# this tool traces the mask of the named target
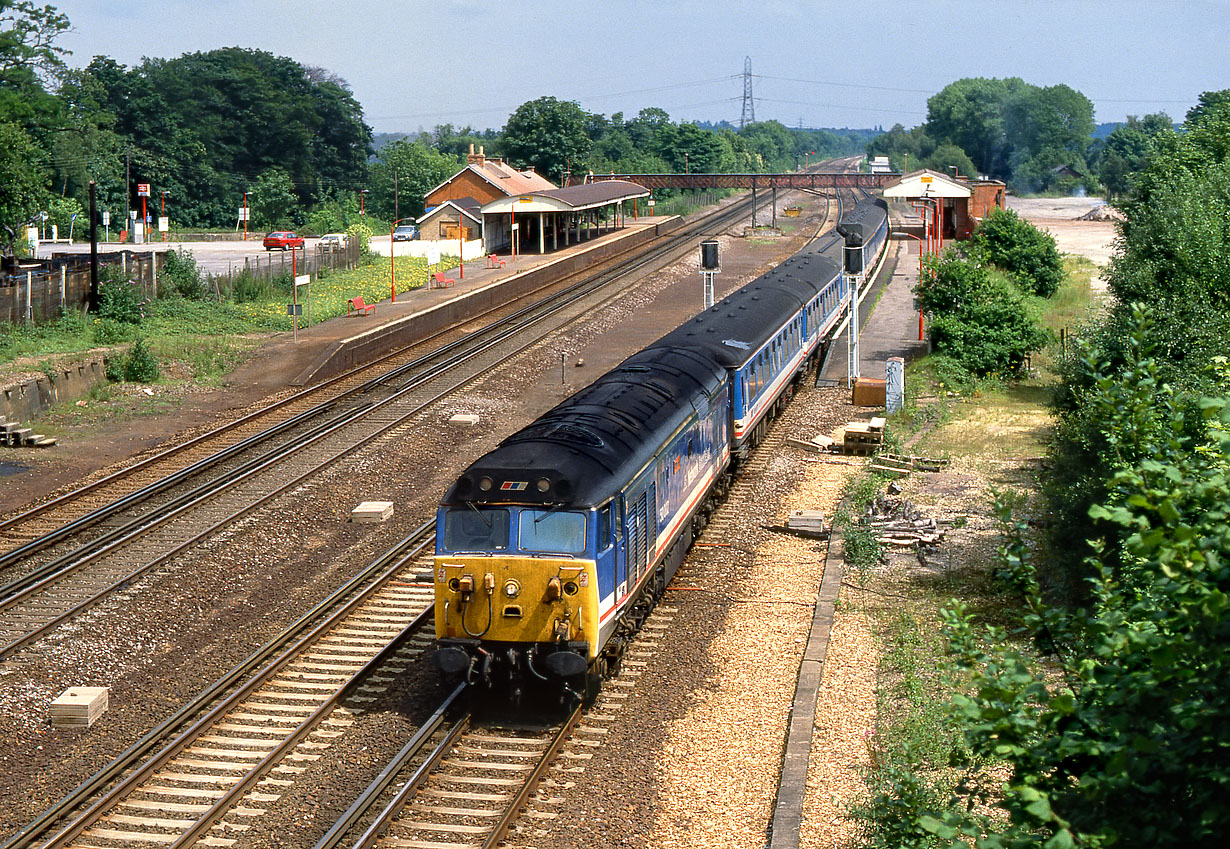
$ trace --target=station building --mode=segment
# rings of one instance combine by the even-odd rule
[[[886,199],[895,199],[914,209],[933,223],[939,222],[944,239],[968,239],[992,208],[1005,208],[1006,183],[996,180],[955,177],[926,169],[905,174],[896,184],[884,188],[883,194]]]

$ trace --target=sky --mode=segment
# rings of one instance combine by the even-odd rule
[[[1230,88],[1230,0],[878,0],[868,3],[773,0],[571,0],[331,0],[44,0],[68,16],[73,28],[57,42],[72,51],[68,64],[83,67],[94,55],[107,55],[125,65],[229,46],[262,50],[325,68],[347,81],[375,132],[414,132],[444,124],[499,129],[519,104],[546,95],[577,102],[590,113],[634,115],[645,107],[663,108],[676,121],[741,121],[744,104],[745,62],[750,59],[753,117],[803,127],[912,127],[925,121],[927,97],[963,77],[1019,77],[1037,86],[1067,84],[1092,99],[1098,123],[1161,111],[1180,121],[1202,91]]]

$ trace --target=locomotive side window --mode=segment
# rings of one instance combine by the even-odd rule
[[[586,548],[585,530],[586,526],[585,515],[577,512],[523,509],[519,518],[519,547],[524,551],[542,553],[562,553],[577,554],[584,553]]]
[[[597,547],[599,551],[604,551],[612,545],[612,505],[610,503],[598,511]]]
[[[452,551],[470,551],[505,550],[509,547],[510,535],[510,512],[505,509],[475,508],[468,506],[450,509],[445,514],[443,548]]]

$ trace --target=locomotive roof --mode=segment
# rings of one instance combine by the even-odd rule
[[[644,349],[563,402],[474,462],[447,491],[441,503],[444,507],[466,503],[553,504],[574,508],[598,506],[611,495],[613,483],[625,483],[652,459],[655,450],[696,411],[708,412],[710,397],[720,389],[725,373],[702,352],[691,350]],[[488,490],[479,486],[485,477],[491,481]],[[548,481],[545,492],[538,488],[539,480]]]
[[[840,250],[841,240],[832,239],[813,244],[682,325],[653,344],[651,348],[695,347],[707,351],[709,356],[726,368],[737,368],[749,360],[778,330],[840,273],[839,262],[823,251]]]

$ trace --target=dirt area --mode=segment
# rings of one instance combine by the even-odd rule
[[[1092,197],[1045,198],[1026,198],[1008,197],[1008,206],[1024,218],[1050,233],[1055,239],[1060,252],[1087,257],[1100,267],[1106,267],[1112,255],[1116,233],[1114,221],[1082,220],[1083,216],[1106,204],[1102,198]],[[1093,282],[1104,287],[1104,281],[1099,278]]]

